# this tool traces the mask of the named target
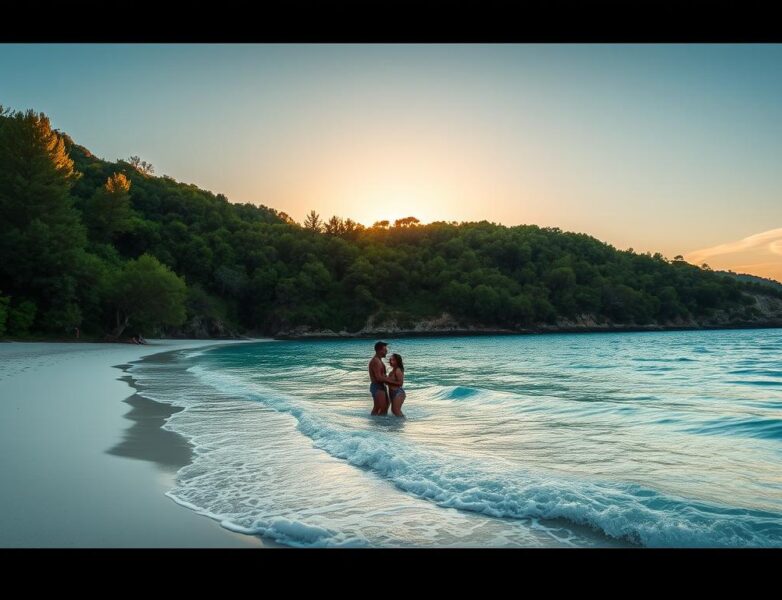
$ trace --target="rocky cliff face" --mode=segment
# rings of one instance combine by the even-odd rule
[[[536,328],[544,331],[579,330],[611,330],[634,329],[646,330],[715,328],[736,327],[762,327],[767,326],[782,327],[782,300],[778,298],[764,295],[752,294],[756,301],[756,305],[749,307],[754,310],[754,315],[740,310],[730,313],[724,310],[717,310],[711,315],[706,317],[670,320],[659,323],[640,325],[621,323],[614,323],[610,321],[596,319],[594,315],[579,315],[576,319],[570,320],[563,319],[554,324],[541,324]]]
[[[399,319],[387,319],[379,322],[374,315],[370,317],[364,327],[356,332],[325,330],[316,330],[303,326],[278,332],[275,337],[283,339],[316,338],[364,338],[393,335],[398,336],[435,335],[536,333],[566,331],[627,331],[724,328],[737,327],[782,327],[782,300],[769,296],[754,294],[756,301],[754,314],[738,311],[731,314],[724,310],[716,311],[709,317],[670,320],[661,323],[639,324],[617,323],[588,314],[579,315],[573,319],[561,319],[553,324],[548,323],[534,324],[526,327],[508,328],[489,327],[481,325],[461,323],[446,312],[437,317],[419,320],[409,324],[400,324]]]
[[[773,319],[773,318],[782,319],[782,299],[770,296],[755,294],[751,295],[756,299],[756,303],[755,307],[761,312],[762,317]]]
[[[461,324],[446,312],[438,317],[418,320],[408,325],[403,325],[396,319],[377,321],[374,315],[369,317],[364,327],[356,332],[325,330],[315,330],[303,326],[280,332],[276,337],[283,338],[327,338],[354,337],[361,338],[382,335],[420,335],[498,333],[514,333],[514,330]]]

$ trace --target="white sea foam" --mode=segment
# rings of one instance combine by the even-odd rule
[[[392,455],[387,450],[387,441],[372,432],[342,430],[306,410],[292,398],[273,390],[248,383],[233,375],[211,371],[197,365],[190,370],[209,385],[232,394],[260,401],[276,410],[294,416],[298,422],[298,429],[313,441],[317,447],[355,466],[368,469],[391,482],[401,490],[445,507],[480,513],[497,518],[532,519],[565,519],[597,529],[610,536],[649,546],[733,546],[737,545],[774,546],[782,545],[782,526],[778,515],[756,511],[733,511],[670,497],[632,485],[606,484],[560,477],[546,477],[534,472],[492,473],[480,465],[452,461],[446,456],[397,442]],[[438,396],[448,398],[463,398],[481,394],[480,390],[442,389]]]

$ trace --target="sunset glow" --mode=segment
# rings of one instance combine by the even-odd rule
[[[534,224],[587,233],[622,249],[655,252],[779,279],[782,275],[778,238],[755,244],[757,234],[782,227],[782,174],[777,161],[782,152],[782,47],[773,45],[116,45],[6,45],[0,49],[1,104],[18,109],[33,107],[51,114],[55,125],[109,161],[135,154],[154,164],[157,172],[227,196],[231,202],[262,204],[285,212],[299,222],[313,209],[326,219],[335,214],[364,224],[414,215],[423,222],[487,220],[507,225]],[[52,84],[66,65],[79,85]]]
[[[782,227],[757,234],[732,242],[691,252],[684,256],[685,260],[695,264],[700,265],[705,262],[713,268],[726,269],[738,272],[743,272],[756,274],[782,281]]]

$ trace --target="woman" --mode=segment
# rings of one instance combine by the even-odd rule
[[[402,358],[399,354],[395,353],[390,356],[389,363],[392,369],[388,376],[389,384],[388,382],[392,412],[395,416],[405,418],[405,416],[401,411],[401,407],[406,397],[406,393],[403,387],[404,379],[404,366]]]

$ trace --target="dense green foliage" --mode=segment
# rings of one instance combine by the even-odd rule
[[[8,306],[10,302],[10,298],[0,295],[0,336],[4,335],[6,331],[6,326],[8,314]]]
[[[324,221],[313,211],[301,227],[284,214],[262,206],[232,204],[223,196],[153,174],[152,166],[135,157],[111,163],[97,158],[64,135],[52,130],[44,114],[4,112],[0,125],[0,334],[65,333],[78,326],[87,333],[120,335],[128,326],[144,330],[146,335],[178,331],[185,322],[216,323],[233,330],[272,334],[298,326],[355,331],[369,319],[395,318],[400,325],[448,312],[464,324],[507,327],[526,327],[585,314],[618,323],[645,324],[704,317],[722,308],[738,320],[753,318],[755,300],[744,292],[782,297],[782,291],[742,281],[661,256],[620,251],[589,236],[534,226],[505,227],[485,222],[420,224],[413,216],[368,227],[336,217]]]
[[[41,329],[58,329],[75,324],[82,319],[76,286],[84,252],[85,235],[78,211],[74,209],[69,187],[78,176],[65,149],[63,139],[50,130],[48,120],[43,116],[30,111],[2,118],[0,122],[0,279],[3,289],[11,298],[11,310],[20,310],[25,299],[36,303],[36,319]]]
[[[119,336],[131,321],[143,327],[152,328],[165,324],[180,325],[184,323],[186,317],[185,304],[187,289],[184,281],[154,257],[145,254],[137,259],[128,261],[121,269],[113,272],[106,279],[104,297],[110,307],[114,309],[116,317],[116,328],[114,335]]]
[[[739,274],[732,271],[718,271],[718,273],[730,276],[740,281],[756,283],[770,287],[778,291],[782,291],[782,283],[772,279],[748,274]]]

